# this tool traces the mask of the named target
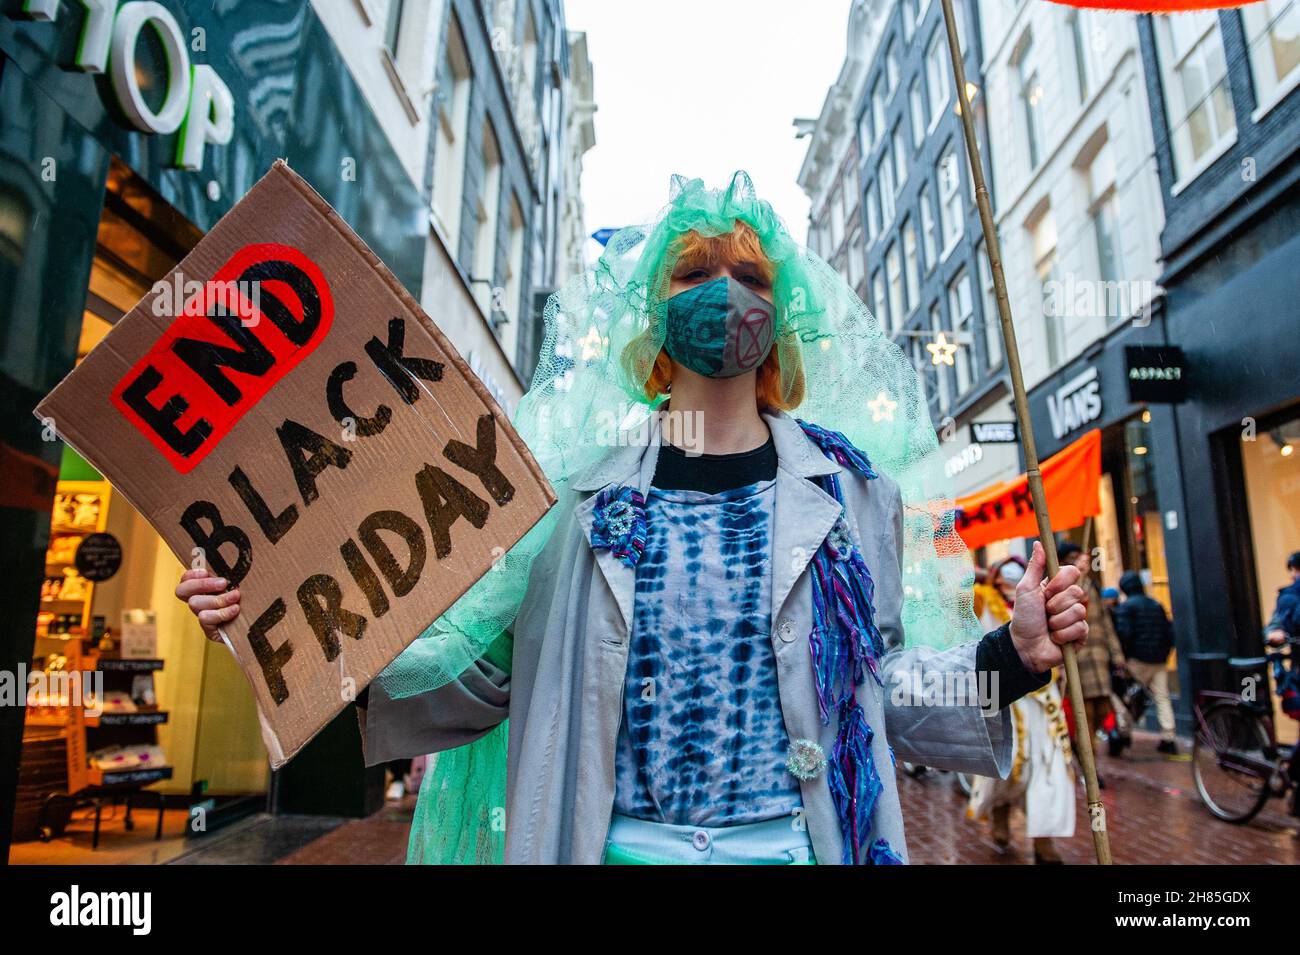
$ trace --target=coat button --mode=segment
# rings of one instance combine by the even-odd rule
[[[781,641],[785,643],[792,643],[796,638],[795,628],[792,621],[788,618],[783,618],[778,624],[777,633]]]
[[[697,830],[692,836],[692,844],[695,849],[702,852],[708,849],[711,841],[708,833],[703,830]]]

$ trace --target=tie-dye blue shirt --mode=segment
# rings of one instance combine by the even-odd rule
[[[771,532],[775,481],[767,480],[715,494],[651,487],[646,504],[648,529],[646,548],[636,567],[636,597],[616,766],[616,813],[679,825],[720,826],[760,821],[790,814],[801,805],[798,782],[785,768],[788,743],[779,699],[776,662],[770,640]]]

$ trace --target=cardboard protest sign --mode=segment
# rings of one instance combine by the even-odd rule
[[[281,766],[527,531],[556,500],[541,470],[486,389],[408,293],[323,199],[279,161],[164,280],[158,284],[36,409],[146,517],[184,564],[207,567],[240,587],[242,613],[225,631],[254,692],[272,765]]]

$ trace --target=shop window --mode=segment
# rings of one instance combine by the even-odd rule
[[[1152,17],[1170,135],[1173,143],[1175,174],[1180,183],[1191,180],[1234,139],[1236,128],[1217,11],[1187,11],[1172,15],[1156,15]]]
[[[1242,20],[1248,47],[1258,113],[1261,114],[1284,96],[1300,82],[1300,0],[1265,0],[1241,8]]]
[[[1259,624],[1263,626],[1271,619],[1276,603],[1278,589],[1290,582],[1286,569],[1287,556],[1300,549],[1300,409],[1293,408],[1290,415],[1272,423],[1261,422],[1260,431],[1253,439],[1240,442],[1246,501],[1250,527],[1251,558],[1257,584]],[[1292,742],[1295,738],[1297,725],[1294,720],[1278,719],[1277,726]]]
[[[94,794],[108,802],[102,827],[115,838],[133,838],[154,854],[152,808],[159,790],[170,798],[163,831],[172,835],[186,830],[190,798],[213,799],[218,808],[243,800],[254,811],[264,807],[269,772],[257,714],[242,671],[226,648],[203,639],[197,620],[157,582],[177,580],[184,569],[146,520],[71,448],[64,448],[54,498],[30,672],[43,675],[25,715],[18,798],[14,816],[15,852],[39,863],[44,848],[21,846],[38,835],[64,838],[58,852],[63,862],[82,849],[91,859],[91,821],[85,810]],[[111,160],[76,354],[79,362],[199,241],[201,233],[121,162]],[[77,552],[91,533],[109,533],[121,547],[121,566],[107,579],[91,580],[77,564]],[[91,701],[55,676],[82,670],[102,674],[102,692]],[[125,834],[122,813],[111,805],[130,793],[135,804],[137,829]],[[160,299],[170,309],[184,300]],[[114,786],[114,795],[103,794],[102,786]],[[155,799],[140,797],[146,785]],[[139,818],[150,809],[147,825]]]
[[[1150,431],[1150,411],[1124,422],[1124,431],[1129,499],[1128,512],[1134,550],[1131,561],[1140,571],[1144,571],[1149,594],[1163,605],[1168,612],[1171,608],[1169,580],[1165,551],[1163,516],[1158,503],[1155,479],[1155,459]]]

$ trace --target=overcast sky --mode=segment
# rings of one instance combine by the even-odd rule
[[[564,0],[568,29],[586,31],[594,76],[596,146],[584,156],[583,194],[589,231],[647,221],[667,202],[669,176],[675,172],[704,179],[709,187],[724,186],[735,169],[748,170],[760,196],[771,202],[798,241],[805,241],[808,201],[795,181],[809,141],[794,139],[793,118],[817,116],[844,59],[849,0]]]

